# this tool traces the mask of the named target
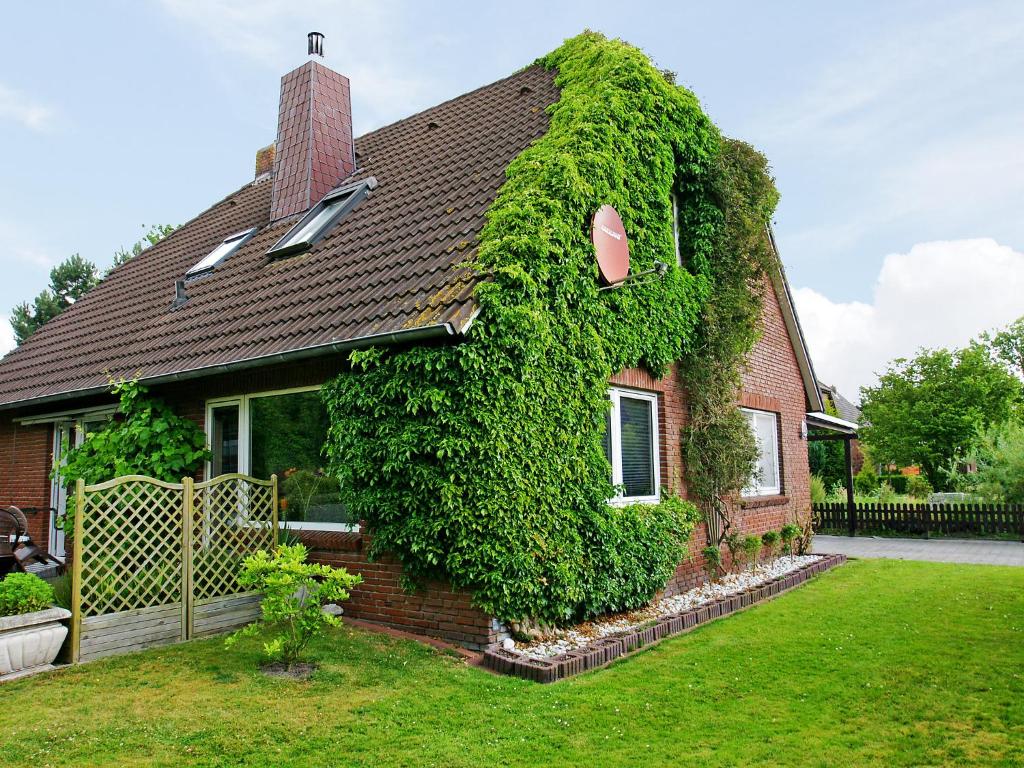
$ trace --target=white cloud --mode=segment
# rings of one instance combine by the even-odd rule
[[[834,384],[850,399],[859,400],[859,387],[873,384],[892,358],[912,356],[920,347],[955,347],[963,345],[983,331],[1009,323],[1024,314],[1024,255],[989,238],[918,243],[907,253],[886,255],[876,282],[872,303],[834,302],[812,288],[799,288],[793,293],[818,377],[825,383]]]
[[[18,123],[31,130],[39,132],[44,132],[52,128],[56,113],[54,109],[36,101],[24,94],[0,83],[0,121],[9,120]]]

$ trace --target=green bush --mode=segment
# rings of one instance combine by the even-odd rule
[[[909,476],[899,473],[887,474],[879,476],[879,481],[884,482],[889,484],[894,492],[898,495],[906,495],[908,491]]]
[[[926,476],[922,475],[909,476],[907,483],[906,490],[907,495],[920,500],[927,499],[932,492],[933,494],[933,489]]]
[[[879,486],[879,477],[872,467],[868,463],[864,465],[854,478],[854,485],[855,493],[862,495],[871,495],[876,492]]]
[[[980,437],[978,446],[969,457],[977,463],[977,473],[963,476],[960,489],[977,495],[989,502],[1024,504],[1024,423],[1011,421],[1005,424],[990,428]]]
[[[718,577],[721,571],[722,565],[722,555],[720,547],[709,544],[702,549],[702,555],[704,559],[704,567],[710,581],[715,581]]]
[[[81,445],[67,450],[66,463],[54,468],[53,474],[69,485],[80,478],[91,484],[102,482],[119,476],[135,474],[149,476],[169,482],[176,482],[200,468],[209,455],[203,430],[193,421],[176,415],[163,400],[148,395],[148,390],[137,382],[121,380],[112,384],[111,392],[119,397],[118,416],[96,431],[88,433]],[[69,505],[63,524],[64,531],[73,531],[74,505]]]
[[[762,541],[761,537],[752,534],[744,537],[742,543],[745,560],[749,568],[753,571],[757,567],[758,559],[762,546]]]
[[[888,481],[883,481],[878,487],[874,496],[879,503],[886,504],[896,503],[899,499],[900,494],[897,494],[894,488],[890,485]]]
[[[818,475],[812,474],[810,477],[810,490],[811,500],[813,504],[818,504],[825,503],[827,499],[827,492],[824,479]]]
[[[793,523],[787,523],[781,528],[780,535],[782,542],[787,554],[793,556],[793,545],[800,535],[801,531],[800,526]]]
[[[54,592],[51,586],[41,578],[33,574],[21,573],[11,573],[0,581],[0,616],[19,615],[43,610],[52,606],[54,602]]]
[[[327,626],[340,626],[340,619],[321,610],[324,604],[348,599],[350,588],[362,581],[360,576],[339,568],[306,562],[307,550],[303,545],[291,546],[278,546],[273,556],[262,550],[245,558],[238,581],[241,586],[257,590],[262,594],[261,621],[251,624],[228,637],[224,645],[230,649],[240,637],[254,635],[265,627],[278,632],[263,648],[269,659],[279,660],[289,666],[299,660],[309,641]]]
[[[780,540],[780,534],[778,531],[770,530],[764,533],[761,538],[763,545],[767,551],[768,558],[772,560],[776,557],[776,549]]]
[[[738,529],[732,529],[724,538],[724,542],[730,554],[730,562],[732,568],[742,567],[743,549],[743,544],[744,538]]]

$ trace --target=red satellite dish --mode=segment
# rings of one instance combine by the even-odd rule
[[[602,205],[594,216],[592,224],[592,240],[594,244],[601,279],[604,284],[609,285],[621,282],[629,275],[629,251],[628,240],[621,220],[615,209],[609,205]]]

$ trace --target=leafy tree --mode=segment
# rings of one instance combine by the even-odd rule
[[[14,331],[16,343],[20,345],[37,330],[91,290],[102,279],[95,264],[76,253],[51,269],[49,286],[31,302],[23,302],[12,310],[10,321]],[[104,273],[104,277],[115,268],[137,256],[147,247],[154,245],[173,231],[175,227],[171,225],[153,225],[147,230],[142,239],[138,241],[129,249],[122,248],[115,252],[112,267]]]
[[[991,427],[983,434],[969,457],[977,464],[978,473],[960,476],[960,487],[993,502],[1024,504],[1024,423],[1018,420],[1011,421]]]
[[[973,344],[962,350],[922,350],[914,359],[895,359],[876,386],[862,389],[864,425],[860,433],[875,459],[885,463],[920,466],[934,488],[944,488],[949,484],[943,470],[956,456],[969,452],[984,430],[1008,420],[1021,403],[1021,384],[982,344]]]
[[[107,273],[138,256],[143,250],[154,245],[170,234],[177,228],[173,225],[151,225],[145,233],[142,239],[134,243],[130,249],[120,248],[115,252],[112,266],[108,269]]]
[[[988,345],[996,356],[1019,375],[1024,375],[1024,315],[1004,329],[994,334],[986,333],[982,335],[982,342]]]
[[[63,311],[98,283],[99,279],[96,265],[78,254],[74,254],[50,270],[50,285],[38,295],[32,303],[24,302],[14,308],[10,321],[14,331],[16,342],[19,345],[40,327]]]

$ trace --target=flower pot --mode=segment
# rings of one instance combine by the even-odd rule
[[[53,607],[42,611],[12,616],[0,616],[0,682],[50,668],[69,630],[62,622],[70,618],[72,613],[62,608]]]

